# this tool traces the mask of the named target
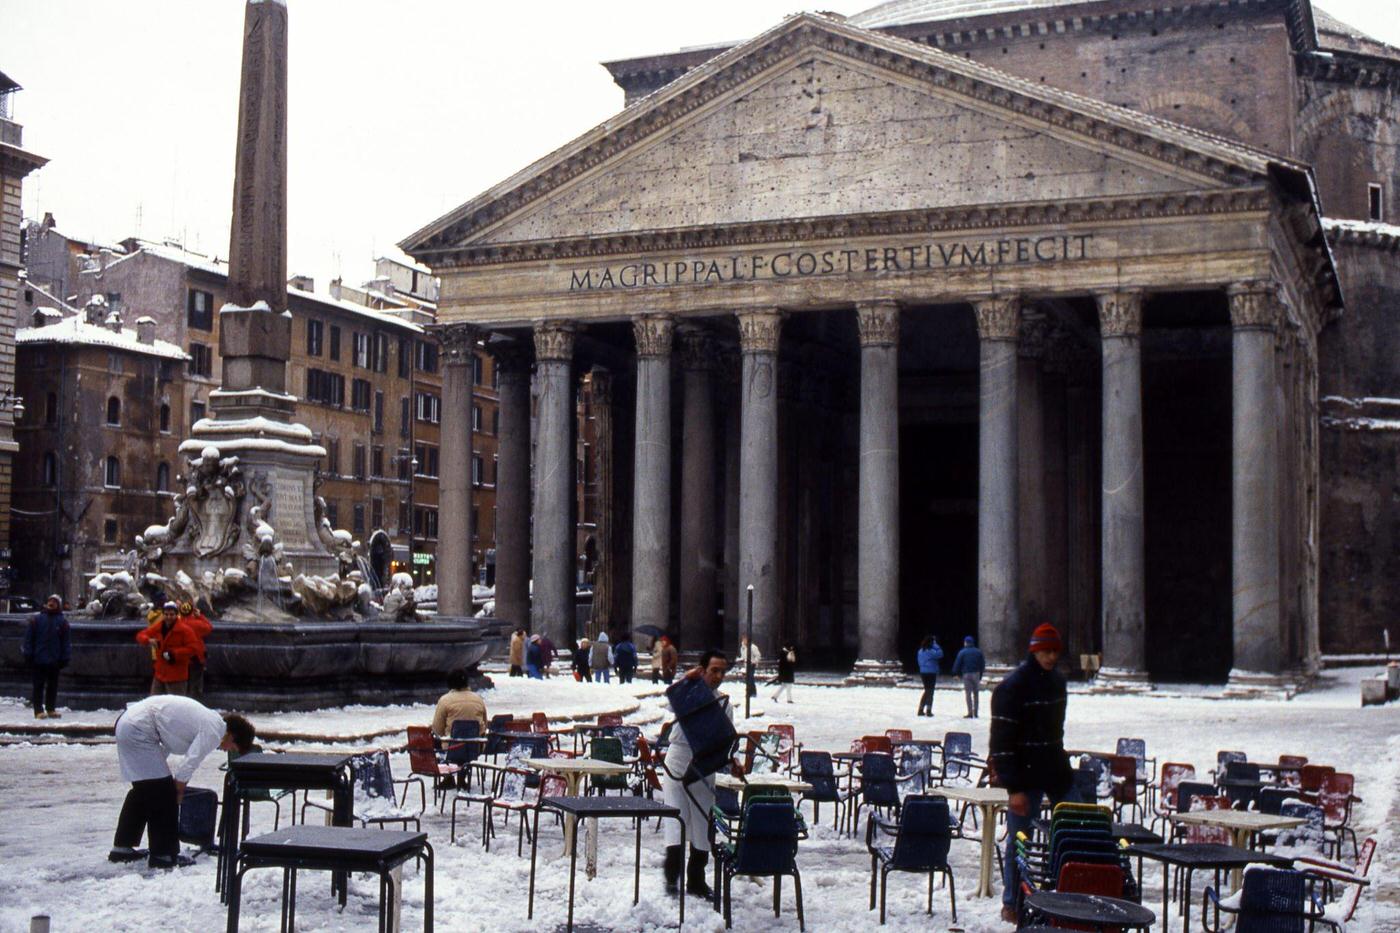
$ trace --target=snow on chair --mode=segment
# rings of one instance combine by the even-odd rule
[[[361,827],[376,826],[382,829],[386,823],[400,824],[406,832],[411,823],[415,832],[420,828],[419,816],[402,809],[407,797],[408,785],[416,783],[420,790],[420,815],[425,808],[426,799],[421,778],[394,779],[388,750],[379,749],[371,753],[353,756],[350,762],[353,781],[353,818]],[[308,807],[328,813],[335,812],[330,802],[319,802],[308,797],[302,804],[301,818],[304,825]],[[395,785],[403,785],[403,800],[399,801]]]

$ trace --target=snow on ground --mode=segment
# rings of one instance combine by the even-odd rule
[[[112,865],[104,860],[125,788],[118,776],[112,744],[51,744],[46,740],[0,746],[0,931],[24,931],[32,914],[49,913],[55,930],[217,929],[226,916],[213,889],[213,860],[203,857],[195,867],[157,877],[142,867]],[[1208,691],[1183,690],[1178,697],[1071,694],[1067,732],[1069,747],[1110,748],[1118,736],[1142,736],[1158,761],[1192,761],[1201,773],[1213,766],[1216,749],[1243,749],[1256,761],[1294,752],[1354,773],[1361,802],[1355,818],[1361,837],[1381,827],[1380,854],[1371,873],[1379,882],[1363,899],[1355,930],[1400,930],[1400,904],[1395,903],[1397,783],[1400,779],[1400,706],[1359,709],[1357,680],[1371,670],[1334,671],[1321,688],[1288,702],[1209,700]],[[563,928],[568,871],[559,827],[542,827],[535,920],[524,917],[529,860],[515,855],[515,825],[501,831],[489,854],[479,845],[479,821],[459,820],[457,845],[448,842],[448,819],[431,808],[422,822],[437,852],[435,911],[439,930],[533,931]],[[988,719],[964,720],[960,692],[940,690],[933,720],[915,718],[916,690],[873,687],[799,686],[794,704],[772,705],[761,688],[752,726],[790,720],[806,747],[841,749],[858,735],[904,726],[927,738],[951,730],[969,730],[979,751],[986,752]],[[599,878],[587,883],[580,867],[575,920],[594,929],[638,930],[676,926],[676,904],[664,894],[660,877],[663,837],[644,830],[641,904],[631,905],[632,829],[622,821],[602,824]],[[824,823],[800,849],[807,923],[812,930],[857,930],[875,922],[866,909],[870,864],[861,840],[843,839],[831,830],[829,808],[823,808]],[[643,696],[652,686],[583,685],[562,679],[540,683],[497,677],[498,688],[485,694],[488,709],[565,717],[639,704],[632,721],[649,721],[661,710],[661,699]],[[346,735],[371,733],[428,718],[431,707],[424,705],[256,715],[253,721],[266,729]],[[337,912],[323,876],[311,872],[299,884],[298,923],[303,930],[373,929],[378,885],[368,875],[355,878],[345,913]],[[889,885],[889,927],[893,930],[951,929],[946,891],[935,890],[933,920],[923,915],[924,885],[920,879],[895,874]],[[1008,930],[997,918],[998,902],[973,899],[978,854],[974,842],[954,842],[952,852],[958,898],[958,928],[970,931]],[[784,914],[773,918],[769,886],[738,879],[734,887],[736,930],[795,929],[791,884],[784,884]],[[275,929],[281,876],[266,870],[249,873],[244,886],[243,930]],[[421,923],[422,873],[410,867],[405,873],[404,930]],[[686,929],[718,932],[724,924],[702,901],[690,899]],[[1147,866],[1145,904],[1160,908],[1160,872]],[[22,704],[0,702],[0,722],[32,722]],[[219,788],[221,775],[211,757],[191,784]],[[255,804],[253,833],[271,829],[271,806]],[[112,721],[108,713],[66,713],[63,723]],[[396,775],[407,774],[407,759],[394,756]],[[742,687],[733,684],[728,691],[742,710]]]

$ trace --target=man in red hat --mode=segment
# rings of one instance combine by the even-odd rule
[[[1020,880],[1014,857],[1014,840],[1020,830],[1030,834],[1032,821],[1039,813],[1043,797],[1048,796],[1053,805],[1064,797],[1072,784],[1072,776],[1063,742],[1066,707],[1066,680],[1055,668],[1063,648],[1059,632],[1049,623],[1036,627],[1029,643],[1029,656],[996,687],[992,694],[988,763],[993,773],[993,783],[1008,790],[1007,845],[1003,863],[1003,920],[1016,923],[1015,896]]]

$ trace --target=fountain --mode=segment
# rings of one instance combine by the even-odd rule
[[[145,692],[151,662],[132,638],[151,602],[168,598],[196,603],[213,622],[205,693],[216,706],[247,709],[301,709],[353,702],[424,700],[437,696],[448,670],[472,667],[499,644],[499,633],[476,620],[421,615],[414,601],[411,578],[394,579],[382,603],[376,601],[371,568],[360,541],[330,525],[317,490],[323,449],[295,418],[297,399],[285,390],[292,324],[286,289],[286,6],[250,0],[246,6],[227,302],[220,310],[221,386],[210,394],[211,417],[197,421],[179,451],[187,459],[174,514],[165,524],[149,526],[124,555],[124,570],[95,576],[85,611],[72,614],[73,660],[63,687],[65,701],[75,706],[119,705]],[[23,696],[30,685],[18,651],[27,617],[0,617],[0,689]]]

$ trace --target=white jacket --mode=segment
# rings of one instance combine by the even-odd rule
[[[115,727],[122,780],[130,782],[173,776],[177,782],[187,783],[204,759],[220,745],[228,729],[221,715],[190,698],[173,695],[156,695],[132,704],[119,717]],[[172,771],[166,759],[173,755],[182,756]]]

